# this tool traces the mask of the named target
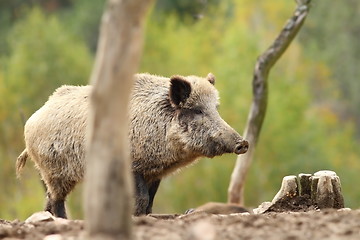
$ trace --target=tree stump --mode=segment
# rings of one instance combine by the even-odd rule
[[[330,208],[339,209],[344,208],[344,199],[341,190],[340,178],[333,171],[323,170],[324,171],[319,171],[313,174],[306,174],[302,173],[297,176],[293,175],[287,176],[284,177],[280,189],[271,202],[262,203],[259,207],[253,210],[257,214],[274,211],[280,211],[279,208],[283,211],[297,211],[295,210],[303,211],[307,209],[325,209]],[[300,207],[302,205],[305,207]]]

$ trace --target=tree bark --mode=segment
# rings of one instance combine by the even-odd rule
[[[88,237],[94,239],[131,239],[131,218],[133,206],[133,187],[130,163],[128,135],[128,104],[133,81],[133,76],[138,67],[142,48],[144,19],[152,0],[109,0],[102,18],[98,48],[93,71],[91,77],[91,83],[94,87],[91,97],[91,109],[89,118],[87,142],[88,148],[86,159],[87,163],[85,181],[84,201],[85,205],[85,224]]]
[[[300,29],[309,11],[311,0],[297,0],[298,5],[295,11],[271,46],[259,57],[255,66],[253,78],[253,99],[244,134],[244,138],[249,142],[249,149],[247,153],[242,155],[238,155],[235,167],[232,173],[230,183],[228,190],[228,202],[233,203],[244,204],[244,196],[243,198],[244,185],[248,170],[250,166],[261,129],[266,112],[268,95],[268,76],[271,68],[282,55],[296,35]]]

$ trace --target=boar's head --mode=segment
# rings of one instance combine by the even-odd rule
[[[215,77],[210,73],[206,78],[202,78],[194,76],[182,77],[184,76],[175,76],[171,77],[169,95],[170,101],[175,110],[171,126],[167,135],[168,143],[180,154],[185,158],[190,156],[195,157],[205,156],[210,157],[221,155],[225,153],[232,153],[241,154],[246,152],[248,148],[248,142],[244,139],[220,117],[218,110],[219,100],[218,92],[214,86],[215,82]]]

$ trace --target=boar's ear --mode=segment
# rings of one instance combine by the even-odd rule
[[[211,73],[209,73],[206,78],[213,86],[215,83],[215,76]]]
[[[170,86],[169,97],[170,95],[170,99],[177,107],[180,103],[184,103],[186,100],[190,95],[191,91],[191,87],[190,83],[180,76],[172,76],[170,79],[171,84]]]

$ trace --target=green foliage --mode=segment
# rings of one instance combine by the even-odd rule
[[[360,81],[356,80],[360,73],[360,67],[359,69],[360,60],[359,56],[360,52],[359,38],[360,20],[359,10],[360,8],[360,2],[355,0],[349,0],[346,5],[340,1],[335,1],[330,4],[326,1],[317,1],[309,20],[308,28],[304,32],[304,43],[307,47],[304,52],[314,60],[324,62],[331,70],[329,77],[341,96],[342,101],[345,103],[338,107],[332,100],[331,95],[319,93],[315,93],[318,98],[317,100],[329,105],[340,115],[345,119],[354,119],[357,125],[356,129],[358,139],[360,136]],[[316,85],[322,80],[315,75],[313,81]]]
[[[89,46],[92,52],[95,52],[98,38],[99,30],[99,26],[101,15],[103,11],[105,0],[90,0],[92,1],[84,0],[77,0],[72,2],[73,6],[72,8],[63,10],[59,15],[60,18],[64,25],[68,27],[71,32],[79,37],[84,42],[86,42],[86,45]]]
[[[345,20],[355,29],[360,20],[350,21],[346,13],[355,11],[350,4],[333,3],[341,5],[338,18],[334,19],[326,12],[327,24],[320,24],[327,5],[326,0],[319,0],[314,5],[310,17],[303,27],[300,40],[293,43],[269,75],[269,96],[268,109],[245,189],[246,205],[255,206],[261,202],[271,200],[279,188],[283,175],[314,172],[323,169],[335,170],[341,178],[346,205],[352,207],[359,207],[360,191],[353,188],[353,183],[358,179],[360,151],[355,133],[359,131],[359,126],[355,121],[356,94],[351,95],[350,91],[357,93],[356,75],[359,56],[351,52],[352,47],[358,49],[354,31],[344,31]],[[89,53],[95,49],[100,16],[103,8],[103,0],[90,1],[80,0],[71,2],[70,6],[53,13],[44,14],[40,8],[31,9],[11,26],[8,16],[0,15],[6,30],[0,32],[8,33],[6,50],[0,48],[0,96],[4,99],[0,103],[0,189],[0,218],[25,218],[35,211],[41,210],[44,203],[44,192],[37,173],[31,161],[27,164],[21,182],[15,179],[14,168],[15,160],[24,147],[22,129],[25,120],[44,103],[53,90],[63,84],[87,84],[93,57]],[[256,59],[271,43],[295,7],[294,3],[284,0],[274,2],[245,0],[220,2],[215,0],[210,2],[205,12],[198,6],[185,1],[160,1],[148,20],[142,61],[140,71],[167,76],[175,74],[205,76],[211,71],[217,78],[216,83],[221,99],[220,113],[225,120],[239,132],[243,132],[252,99],[252,73]],[[212,159],[201,159],[198,163],[164,179],[155,200],[154,212],[180,212],[209,201],[226,201],[228,184],[236,157],[230,154]],[[72,218],[81,218],[81,186],[69,197],[68,205]],[[186,14],[203,13],[204,17],[188,24],[184,16],[169,9],[182,2],[197,10],[186,10]],[[344,117],[342,109],[353,109],[354,118]],[[345,60],[341,60],[342,52],[347,52]],[[337,7],[328,11],[337,11]]]
[[[91,64],[91,58],[87,49],[83,44],[78,41],[74,35],[67,33],[65,29],[55,17],[46,17],[40,10],[36,8],[29,12],[28,17],[14,26],[13,30],[9,36],[9,40],[11,52],[7,59],[5,83],[11,92],[18,92],[26,90],[20,99],[16,99],[18,108],[30,103],[33,107],[32,112],[44,102],[52,91],[61,84],[69,83],[76,84],[85,84],[89,75]],[[31,99],[38,99],[37,107]],[[39,97],[39,89],[42,90]]]
[[[156,0],[156,5],[155,9],[158,13],[163,14],[176,14],[179,18],[183,20],[187,20],[190,18],[194,20],[194,19],[201,18],[201,15],[208,11],[208,9],[213,7],[214,6],[218,6],[220,2],[219,0],[209,0],[205,1],[201,0],[174,0],[170,1],[166,0],[158,0],[157,2]]]

